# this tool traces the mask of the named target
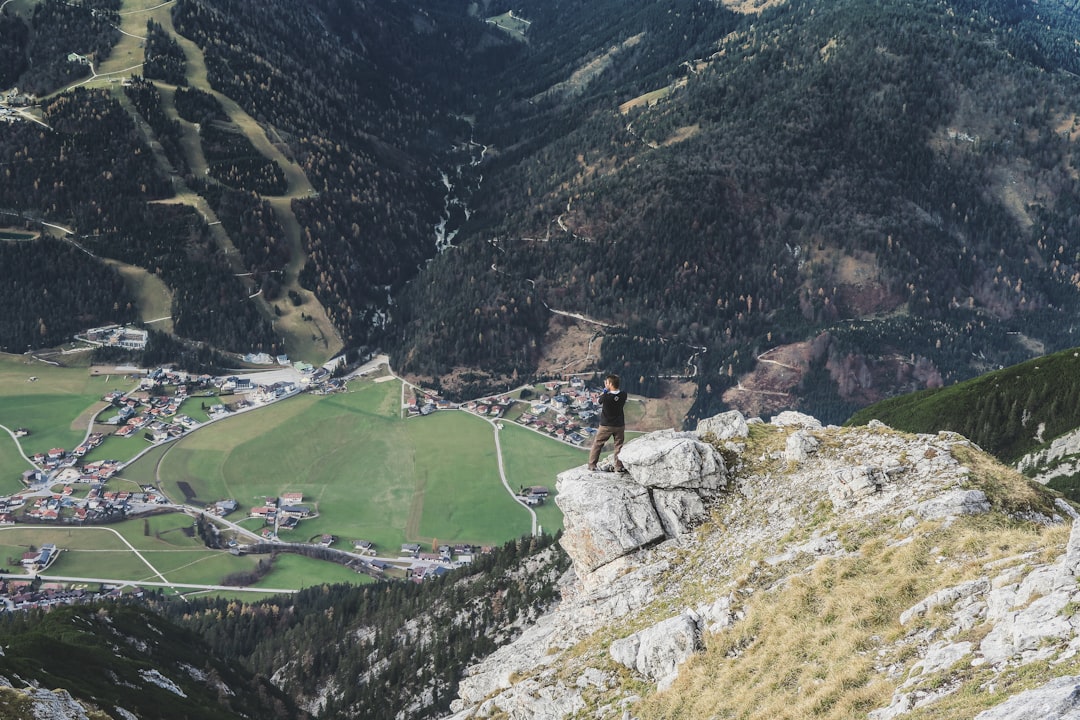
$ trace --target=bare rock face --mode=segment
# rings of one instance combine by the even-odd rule
[[[558,493],[556,502],[564,514],[564,532],[561,543],[580,572],[589,572],[636,549],[664,537],[664,528],[653,504],[648,488],[635,483],[622,480],[619,474],[594,472],[580,468],[559,474],[556,486]]]
[[[853,503],[862,498],[876,493],[887,481],[886,475],[881,468],[872,466],[861,466],[841,469],[833,473],[833,480],[828,489],[829,495],[836,509],[841,509]]]
[[[35,687],[29,687],[19,690],[8,687],[0,689],[0,706],[9,707],[13,704],[17,707],[22,706],[29,712],[27,716],[46,720],[89,720],[90,716],[85,708],[65,690],[52,690]],[[95,718],[101,714],[95,711]]]
[[[663,433],[653,433],[628,443],[620,454],[620,459],[636,483],[651,488],[691,488],[715,491],[726,483],[726,471],[722,457],[713,447],[689,436],[680,434],[667,436]]]
[[[1041,687],[1015,695],[1000,705],[975,716],[975,720],[1031,720],[1035,718],[1042,720],[1080,720],[1080,677],[1072,676],[1063,676],[1052,680]]]
[[[697,425],[696,431],[699,436],[710,432],[718,440],[727,440],[739,438],[746,438],[749,434],[748,423],[740,411],[732,410],[713,417],[700,420]]]
[[[948,530],[954,522],[966,530],[980,527],[963,516],[986,513],[1048,527],[1038,541],[1062,543],[1063,534],[1050,526],[1071,516],[1074,526],[1061,555],[1019,544],[1017,553],[973,566],[980,553],[975,544],[954,558],[955,548],[927,546],[936,569],[920,600],[897,610],[895,642],[882,644],[878,657],[904,659],[880,663],[876,676],[894,688],[866,718],[891,720],[928,707],[964,686],[948,679],[974,667],[991,679],[1028,664],[1038,671],[1080,655],[1080,513],[1062,500],[1055,506],[1043,498],[1028,515],[1008,515],[972,455],[980,451],[957,434],[907,435],[874,423],[865,430],[827,427],[800,413],[781,413],[751,438],[738,412],[701,422],[696,433],[663,431],[630,442],[620,455],[628,474],[574,469],[559,475],[557,503],[565,515],[562,545],[575,563],[561,583],[562,601],[556,609],[467,673],[459,685],[454,720],[494,716],[531,720],[563,720],[570,717],[627,718],[651,688],[693,692],[679,675],[698,680],[702,668],[684,662],[696,653],[714,650],[709,634],[738,632],[745,619],[768,608],[771,594],[820,565],[849,562],[858,552],[844,528],[860,525],[879,533],[888,547],[901,547]],[[977,716],[979,720],[1042,718],[1080,720],[1080,676],[1056,679]],[[737,644],[727,658],[739,663]],[[722,442],[724,456],[714,449],[711,442]]]
[[[564,533],[560,542],[572,559],[579,573],[589,573],[629,553],[662,539],[681,535],[703,520],[706,514],[706,502],[727,484],[727,472],[722,458],[715,448],[696,439],[692,434],[667,431],[647,435],[628,443],[620,454],[621,463],[628,469],[627,473],[598,472],[579,467],[558,475],[556,503],[564,514]]]
[[[610,654],[615,661],[653,680],[658,681],[658,690],[665,690],[676,679],[679,665],[701,647],[700,618],[691,610],[680,615],[663,621],[651,627],[614,642],[610,645]]]

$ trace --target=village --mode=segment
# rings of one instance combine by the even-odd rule
[[[547,381],[532,389],[520,390],[520,400],[507,395],[490,397],[458,404],[445,400],[434,392],[416,389],[412,399],[406,403],[405,408],[409,416],[425,416],[440,410],[460,409],[490,420],[507,419],[538,432],[571,445],[580,447],[596,434],[602,389],[588,388],[583,378],[574,376],[568,381]]]
[[[344,386],[341,381],[331,379],[328,370],[307,365],[301,370],[290,367],[289,380],[274,374],[268,382],[258,383],[248,376],[218,377],[192,374],[163,367],[141,373],[135,390],[114,389],[101,398],[107,405],[92,425],[83,442],[71,450],[57,447],[28,457],[35,467],[22,472],[23,491],[0,499],[0,525],[12,525],[19,521],[89,524],[112,521],[169,504],[171,500],[150,484],[133,491],[109,490],[106,484],[128,464],[115,459],[84,459],[111,437],[146,443],[130,462],[152,447],[180,438],[187,433],[223,417],[269,404],[307,390],[331,392]],[[146,341],[145,331],[117,326],[91,329],[77,337],[85,342],[136,349]],[[181,412],[185,404],[198,401],[207,420],[201,422]],[[304,513],[290,512],[282,515],[293,528]],[[219,515],[229,501],[222,501],[204,509]],[[31,434],[26,428],[17,428],[13,434],[18,440]],[[111,433],[101,429],[106,425],[113,428]]]
[[[257,374],[220,376],[198,375],[163,367],[142,371],[128,369],[124,377],[138,384],[133,390],[112,389],[100,398],[107,406],[97,415],[83,442],[70,450],[58,447],[28,457],[35,467],[22,472],[23,491],[0,499],[0,525],[26,523],[91,525],[111,522],[146,513],[166,511],[166,507],[182,507],[224,519],[242,509],[236,498],[225,498],[203,504],[180,483],[184,498],[171,499],[151,484],[122,490],[108,488],[109,481],[144,452],[232,414],[258,408],[302,392],[329,393],[344,389],[346,380],[332,378],[329,369],[289,361],[287,357],[259,356],[243,359],[250,364],[272,364],[286,369]],[[444,544],[427,551],[418,544],[406,543],[399,549],[380,549],[368,540],[353,540],[351,553],[353,567],[378,577],[401,576],[412,582],[423,582],[470,563],[476,554],[492,550],[465,544]],[[7,558],[7,565],[19,567],[29,575],[26,583],[9,579],[0,589],[0,600],[10,608],[35,607],[86,598],[83,593],[31,582],[54,562],[60,551],[50,544],[16,558]],[[318,516],[317,508],[304,503],[303,492],[285,492],[244,509],[247,518],[262,521],[257,534],[266,542],[280,543],[279,530],[296,530],[304,519]],[[84,331],[76,337],[83,343],[139,350],[146,342],[145,331],[130,327],[108,326]],[[111,459],[87,459],[112,437],[146,446],[127,462]],[[522,489],[525,504],[540,504],[547,495],[546,488]],[[339,538],[324,533],[308,543],[330,549]],[[237,538],[227,540],[227,548],[235,553],[243,549]],[[197,404],[205,421],[194,420],[191,402]],[[430,404],[443,410],[454,406],[435,398]],[[32,434],[24,427],[13,432],[18,440]]]
[[[258,520],[261,526],[253,533],[268,543],[293,544],[278,537],[281,531],[295,531],[306,519],[318,517],[318,510],[299,492],[283,492],[242,507],[236,498],[199,499],[187,483],[178,483],[184,498],[170,498],[151,484],[116,490],[108,484],[145,451],[180,438],[219,419],[267,405],[303,392],[330,393],[345,390],[347,378],[334,378],[329,368],[290,362],[288,358],[259,354],[242,358],[246,364],[277,366],[269,371],[217,376],[189,373],[165,367],[144,370],[117,368],[113,371],[136,386],[130,390],[113,389],[101,396],[106,408],[98,412],[82,443],[71,449],[57,447],[29,456],[34,466],[22,473],[23,491],[0,499],[0,525],[23,523],[94,525],[176,508],[214,516],[239,531],[229,516],[242,512],[245,520]],[[589,388],[581,377],[538,383],[503,395],[456,403],[407,383],[403,385],[402,416],[420,419],[438,411],[461,410],[495,423],[510,422],[573,446],[581,446],[596,433],[601,390]],[[417,543],[405,543],[399,548],[379,548],[366,539],[347,539],[345,549],[334,549],[339,537],[320,533],[303,543],[348,557],[346,565],[377,577],[400,577],[419,584],[463,566],[491,548],[449,542],[426,548]],[[76,338],[86,344],[137,350],[146,346],[146,331],[133,327],[107,326],[83,331]],[[59,552],[52,545],[8,560],[8,565],[20,566],[31,578],[46,571]],[[64,602],[71,594],[55,587],[45,596],[29,596],[26,584],[8,583],[9,592],[0,591],[0,602],[13,603]],[[514,493],[519,504],[541,506],[549,499],[548,487],[521,487]],[[101,447],[117,449],[117,440],[145,445],[139,452],[117,452],[129,460],[103,459]],[[244,551],[242,539],[227,532],[221,547],[237,554]],[[25,427],[14,431],[18,439],[31,434]],[[360,369],[352,375],[361,378],[369,371]]]

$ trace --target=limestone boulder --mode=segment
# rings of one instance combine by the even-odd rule
[[[1031,720],[1035,718],[1042,720],[1080,720],[1080,676],[1063,676],[1054,679],[1040,687],[1017,694],[995,707],[975,715],[975,720]]]
[[[588,573],[605,564],[664,537],[664,528],[653,505],[649,489],[626,479],[620,474],[591,472],[583,468],[577,468],[559,474],[556,485],[557,491],[556,503],[564,515],[564,531],[560,542],[579,572]]]
[[[771,419],[770,424],[779,427],[792,427],[801,428],[809,430],[817,430],[822,428],[821,422],[812,416],[794,411],[785,411],[778,414]]]
[[[970,490],[955,489],[943,493],[929,500],[918,504],[915,508],[916,514],[927,520],[941,519],[966,515],[975,515],[989,512],[991,505],[983,491],[974,489]]]
[[[785,459],[790,462],[800,462],[804,461],[817,451],[820,446],[820,441],[815,437],[804,430],[799,430],[789,435],[786,442],[785,453]]]
[[[742,413],[736,410],[732,410],[712,417],[700,420],[697,425],[696,432],[699,436],[711,434],[718,440],[726,440],[749,437],[749,429],[748,424]]]
[[[676,678],[679,665],[691,656],[701,645],[699,619],[691,610],[612,643],[609,650],[612,658],[617,662],[657,682],[660,690],[666,689]]]
[[[714,491],[726,486],[727,474],[723,459],[715,448],[710,445],[689,437],[656,433],[639,438],[625,445],[620,455],[620,460],[636,483],[651,488],[689,488]]]

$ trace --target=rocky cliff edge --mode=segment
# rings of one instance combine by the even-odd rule
[[[468,671],[460,685],[453,718],[558,719],[576,717],[635,719],[728,717],[775,718],[1080,718],[1080,533],[1072,506],[991,459],[958,434],[907,435],[875,423],[863,428],[825,427],[809,416],[783,412],[766,425],[733,412],[703,421],[694,432],[662,431],[628,442],[620,456],[628,474],[573,469],[558,476],[556,500],[565,517],[562,544],[575,566],[562,581],[563,601],[517,639]]]

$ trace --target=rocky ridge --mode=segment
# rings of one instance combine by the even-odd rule
[[[1080,428],[1053,440],[1049,447],[1026,455],[1017,462],[1017,469],[1041,483],[1045,484],[1058,477],[1069,477],[1080,473]]]
[[[562,581],[563,602],[510,644],[470,669],[461,683],[452,718],[568,718],[739,717],[907,717],[1050,718],[1080,717],[1080,529],[1072,506],[995,462],[958,434],[907,435],[875,423],[863,428],[826,427],[804,414],[782,413],[766,424],[733,412],[703,421],[695,432],[661,431],[629,442],[620,456],[628,474],[573,469],[559,475],[557,501],[566,518],[562,545],[575,564]]]

